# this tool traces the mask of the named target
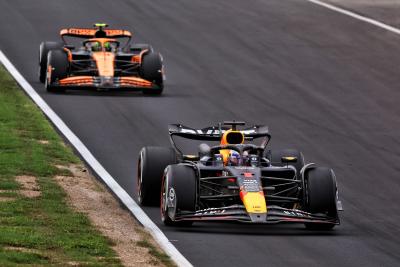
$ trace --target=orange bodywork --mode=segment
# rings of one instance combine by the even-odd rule
[[[91,76],[74,76],[72,77],[64,78],[59,81],[59,84],[65,86],[93,86],[94,84],[94,78]],[[143,88],[152,88],[152,83],[149,81],[136,77],[120,77],[119,80],[119,85],[123,87],[126,86],[138,87]]]
[[[72,53],[70,49],[64,48],[63,48],[65,52],[66,52],[68,57],[68,61],[71,62],[73,58],[72,57]]]
[[[62,79],[59,82],[60,85],[93,85],[93,77],[91,76],[78,76],[74,77],[70,77]]]
[[[92,56],[96,63],[99,75],[100,76],[105,76],[110,77],[114,76],[114,61],[115,57],[113,53],[109,52],[93,52]]]
[[[142,51],[137,55],[132,56],[131,62],[132,61],[133,63],[137,63],[141,64],[143,55],[148,52],[148,49],[145,49]]]
[[[102,51],[98,52],[93,52],[92,56],[96,63],[99,74],[99,76],[105,76],[110,77],[114,76],[114,61],[115,57],[114,53],[110,52],[105,52],[104,48],[104,44],[107,42],[113,42],[117,41],[115,39],[105,38],[91,38],[93,39],[89,39],[89,41],[95,41],[100,43],[102,48],[103,48]]]
[[[141,78],[133,77],[121,77],[120,80],[121,85],[126,86],[142,87],[147,88],[151,88],[152,86],[152,82],[146,80]]]

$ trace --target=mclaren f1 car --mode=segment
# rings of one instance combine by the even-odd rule
[[[137,178],[138,201],[142,205],[160,205],[161,218],[165,225],[176,226],[187,226],[196,221],[232,221],[263,224],[288,223],[302,223],[309,229],[328,230],[340,223],[338,211],[342,209],[339,199],[335,175],[331,168],[319,167],[312,163],[305,164],[303,154],[295,149],[275,150],[267,150],[267,145],[271,137],[267,127],[257,125],[243,129],[244,122],[231,121],[214,127],[195,129],[178,124],[169,125],[169,133],[172,147],[144,147],[139,154]],[[194,155],[185,155],[176,144],[176,137],[202,141]],[[218,142],[213,147],[205,143]]]
[[[126,30],[114,29],[107,29],[108,24],[100,23],[96,23],[93,28],[72,28],[62,29],[60,33],[62,42],[41,42],[39,52],[39,79],[45,86],[48,91],[55,92],[63,91],[66,89],[85,89],[90,88],[111,90],[116,89],[140,90],[147,94],[161,94],[163,90],[163,85],[164,77],[162,56],[158,53],[155,53],[150,45],[146,44],[131,44],[132,33]],[[66,37],[84,39],[77,48],[73,45],[67,43]]]

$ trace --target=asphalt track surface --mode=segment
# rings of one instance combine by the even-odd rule
[[[122,0],[106,1],[16,0],[12,1],[0,0],[0,47],[23,75],[87,146],[103,165],[131,195],[135,195],[134,177],[138,152],[143,145],[168,145],[167,124],[178,122],[196,127],[202,127],[228,119],[244,120],[250,123],[269,124],[273,136],[271,148],[293,147],[303,151],[307,161],[334,168],[345,210],[341,215],[342,225],[329,232],[308,232],[300,225],[260,226],[211,223],[199,223],[190,228],[165,228],[159,222],[158,208],[144,209],[190,262],[198,266],[398,266],[400,262],[400,192],[400,104],[400,36],[304,1],[294,0],[252,0],[134,1]],[[150,43],[163,54],[166,65],[167,80],[165,94],[160,97],[145,97],[141,93],[71,92],[64,94],[48,94],[37,80],[38,45],[43,40],[56,40],[59,29],[66,26],[86,26],[98,21],[135,30],[135,41]]]
[[[350,10],[358,14],[366,16],[371,18],[385,23],[395,27],[400,27],[400,1],[396,0],[325,0],[325,2]]]

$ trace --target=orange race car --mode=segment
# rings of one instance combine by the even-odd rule
[[[43,42],[40,44],[39,57],[39,78],[49,92],[60,92],[66,89],[86,89],[90,88],[111,90],[118,89],[140,90],[147,94],[161,94],[163,90],[164,73],[162,57],[159,53],[155,53],[150,45],[146,44],[131,44],[131,40],[132,34],[126,30],[104,29],[109,25],[102,23],[96,23],[93,28],[72,28],[62,29],[60,33],[62,42]],[[75,45],[67,44],[65,37],[85,38],[76,50]],[[126,39],[125,45],[121,45],[120,39]]]

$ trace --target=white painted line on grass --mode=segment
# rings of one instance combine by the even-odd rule
[[[337,7],[331,4],[326,3],[322,1],[316,0],[305,0],[307,1],[315,4],[329,9],[343,14],[354,18],[365,22],[376,26],[386,30],[400,35],[400,29],[397,28],[378,21],[355,13],[339,7]]]
[[[82,142],[69,128],[53,110],[47,104],[24,78],[4,54],[0,49],[0,61],[29,96],[39,107],[50,120],[75,148],[84,159],[96,173],[138,220],[151,234],[160,246],[171,258],[178,266],[192,266],[188,260],[176,249],[163,233],[145,213],[138,205],[115,180],[97,160]]]

